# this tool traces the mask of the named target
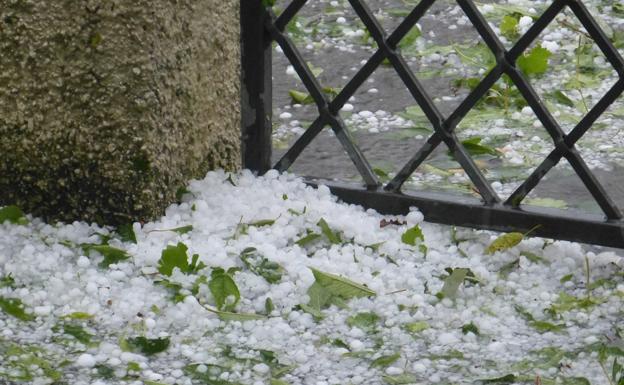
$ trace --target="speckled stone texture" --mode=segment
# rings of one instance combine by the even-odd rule
[[[217,168],[236,169],[240,162],[240,105],[239,2],[210,0],[53,0],[0,0],[0,204],[16,204],[26,211],[50,221],[86,220],[111,225],[151,219],[163,214],[164,208],[175,200],[176,193],[189,179],[202,177],[207,170]]]

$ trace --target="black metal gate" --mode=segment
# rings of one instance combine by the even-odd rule
[[[342,201],[359,204],[389,214],[404,214],[413,206],[418,207],[428,221],[447,224],[502,231],[526,231],[538,225],[535,235],[624,248],[624,222],[621,212],[579,154],[574,145],[624,90],[624,61],[605,34],[580,0],[555,0],[511,49],[507,50],[490,27],[472,0],[456,0],[496,59],[496,64],[458,107],[447,117],[442,115],[408,66],[397,47],[402,38],[409,32],[436,0],[422,0],[391,34],[387,35],[363,0],[348,0],[378,46],[377,50],[334,99],[330,101],[295,45],[283,30],[308,0],[293,0],[278,17],[264,5],[268,0],[241,0],[242,56],[242,126],[244,167],[262,173],[271,168],[284,172],[324,127],[329,126],[365,181],[364,186],[310,180],[309,184],[325,183]],[[612,87],[567,135],[548,110],[525,76],[516,66],[516,61],[539,35],[566,6],[573,12],[618,74],[619,79]],[[463,118],[504,74],[511,79],[552,138],[555,148],[523,183],[504,202],[495,192],[453,131]],[[436,130],[391,181],[382,186],[365,157],[352,138],[339,112],[348,100],[386,58],[390,63]],[[277,163],[271,165],[271,150],[272,70],[271,45],[274,41],[279,44],[316,104],[320,115]],[[605,215],[593,215],[575,211],[521,206],[522,202],[541,180],[563,158],[567,159]],[[402,193],[401,187],[414,171],[440,143],[446,144],[479,192],[481,200],[437,193],[417,192]]]

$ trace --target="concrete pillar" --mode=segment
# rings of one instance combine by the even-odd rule
[[[139,220],[149,220],[162,214],[165,207],[175,200],[176,191],[190,179],[202,177],[207,170],[217,168],[236,169],[240,163],[239,1],[195,0],[0,0],[0,204],[16,204],[26,211],[49,220],[85,220],[114,225]]]

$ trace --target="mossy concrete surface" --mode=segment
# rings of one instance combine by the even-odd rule
[[[110,225],[151,219],[162,214],[165,207],[175,200],[176,193],[189,179],[202,177],[207,170],[217,168],[236,169],[240,162],[239,5],[238,1],[196,0],[54,0],[0,0],[0,205],[14,204],[49,221],[87,220]]]

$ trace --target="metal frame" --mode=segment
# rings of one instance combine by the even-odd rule
[[[575,147],[575,143],[586,133],[603,113],[624,92],[624,60],[580,0],[555,0],[511,49],[507,51],[472,0],[456,0],[496,59],[496,64],[458,107],[447,118],[438,110],[425,89],[408,66],[397,47],[402,39],[437,0],[422,0],[391,34],[387,35],[363,0],[348,0],[379,47],[333,100],[329,100],[293,42],[283,30],[308,0],[293,0],[278,17],[259,0],[241,0],[242,55],[243,167],[262,173],[272,168],[285,172],[306,147],[326,125],[330,127],[363,178],[366,186],[353,186],[327,181],[307,181],[311,184],[323,183],[344,201],[363,205],[385,213],[399,214],[408,212],[410,206],[418,207],[428,221],[447,224],[502,231],[526,231],[538,225],[535,235],[624,248],[624,225],[622,213],[584,161]],[[526,77],[516,66],[516,61],[542,32],[566,6],[573,12],[618,74],[619,79],[568,135],[547,109]],[[453,131],[463,118],[504,74],[512,80],[553,140],[554,149],[526,180],[504,202],[496,193]],[[383,186],[350,134],[338,111],[385,59],[389,61],[434,128],[434,132],[390,182]],[[316,104],[319,116],[278,162],[271,166],[271,45],[274,40],[279,44]],[[541,180],[563,157],[567,160],[603,211],[605,217],[569,210],[558,210],[521,206],[522,202]],[[482,200],[460,198],[454,195],[419,192],[401,192],[401,187],[417,168],[443,141],[449,148],[481,195]]]

